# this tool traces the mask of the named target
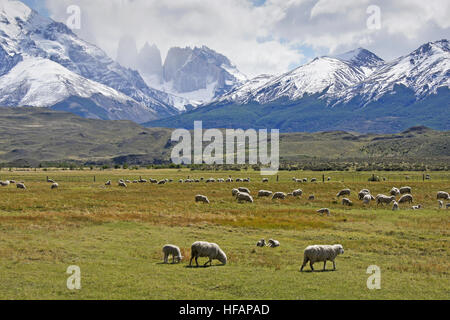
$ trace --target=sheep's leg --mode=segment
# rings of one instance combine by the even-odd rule
[[[164,256],[164,263],[167,264],[168,262],[168,256],[166,253]]]
[[[305,256],[304,261],[300,270],[301,273],[308,262],[310,260],[306,257]]]
[[[336,268],[336,265],[334,260],[332,261],[333,263],[333,269],[335,272]]]
[[[172,264],[175,264],[175,255],[172,256],[173,258]]]
[[[327,261],[325,259],[324,264],[323,271],[326,271],[326,265]]]
[[[313,264],[312,260],[311,262],[310,260],[310,266],[312,271],[314,271]]]
[[[195,257],[196,265],[198,268],[199,266],[198,261],[198,257],[199,256]]]
[[[211,267],[212,265],[212,259],[208,259],[210,260],[208,261],[204,264],[204,267],[206,267],[209,263]]]
[[[194,256],[192,256],[190,260],[189,266],[191,267],[192,266],[192,262],[194,258]]]

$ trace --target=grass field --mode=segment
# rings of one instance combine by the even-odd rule
[[[278,183],[272,176],[269,183],[263,184],[257,172],[232,172],[233,177],[252,178],[252,183],[180,184],[176,182],[161,186],[149,184],[129,184],[127,190],[117,187],[117,179],[155,178],[184,179],[188,177],[228,177],[229,172],[198,172],[171,170],[57,171],[11,171],[1,170],[0,180],[12,179],[25,182],[28,190],[20,190],[13,186],[0,188],[0,299],[321,299],[450,299],[450,293],[450,210],[438,210],[436,191],[450,190],[450,172],[432,173],[430,181],[422,181],[422,173],[375,173],[388,179],[384,182],[366,182],[372,173],[328,172],[323,174],[332,178],[331,182],[299,184],[292,182],[292,176],[322,179],[322,172],[281,172]],[[373,202],[367,209],[357,199],[357,191],[368,187],[373,194],[386,193],[394,186],[399,187],[406,185],[412,186],[415,203],[423,206],[424,210],[412,211],[409,205],[402,205],[402,211],[392,212],[390,206],[377,208]],[[337,258],[337,272],[299,272],[303,257],[303,249],[308,245],[342,243],[346,253]],[[187,268],[191,244],[198,240],[217,242],[227,254],[230,263],[222,267],[216,260],[211,268]],[[231,188],[246,186],[255,194],[260,189],[288,192],[301,188],[305,195],[299,199],[290,198],[284,201],[256,200],[254,204],[237,204],[231,196]],[[185,258],[180,265],[162,265],[162,246],[168,243],[179,245]],[[69,291],[66,286],[66,268],[74,264],[81,268],[81,290]],[[369,276],[366,271],[371,264],[381,268],[381,290],[369,290],[365,284]],[[335,198],[337,192],[345,186],[352,190],[353,208],[343,207]],[[257,248],[256,243],[260,238],[280,240],[280,248]],[[211,201],[210,205],[197,204],[193,201],[195,194],[205,194]],[[322,217],[315,212],[324,206],[331,209],[332,217]],[[59,190],[51,190],[46,175],[60,183]],[[106,180],[113,180],[112,187],[103,186]],[[310,194],[315,194],[316,201],[306,200]],[[320,271],[323,264],[319,263],[314,266]]]

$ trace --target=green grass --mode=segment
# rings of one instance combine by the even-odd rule
[[[279,183],[272,177],[269,184],[263,184],[259,175],[254,172],[233,173],[234,177],[252,177],[251,184],[172,184],[161,186],[146,184],[131,184],[126,190],[102,185],[109,179],[163,178],[210,177],[228,177],[228,172],[196,172],[172,170],[142,171],[11,171],[2,170],[0,178],[26,182],[27,190],[18,190],[13,186],[0,189],[0,299],[323,299],[450,299],[449,252],[449,210],[437,210],[436,191],[450,189],[450,176],[448,172],[432,173],[432,181],[420,182],[418,173],[383,173],[389,181],[377,183],[366,183],[369,174],[355,173],[324,173],[333,178],[331,182],[299,185],[292,182],[292,172],[281,172]],[[416,203],[422,204],[425,210],[411,211],[407,205],[399,213],[373,205],[366,209],[356,198],[356,192],[366,186],[375,194],[388,192],[391,186],[411,185]],[[309,245],[342,243],[346,253],[337,258],[337,272],[299,272],[304,248]],[[211,268],[187,268],[191,244],[199,239],[218,243],[227,254],[230,262],[224,267],[216,260]],[[261,189],[288,192],[300,187],[304,192],[303,198],[283,201],[258,200],[253,204],[238,204],[231,198],[231,188],[241,185],[249,187],[254,193]],[[179,265],[162,265],[162,246],[168,243],[179,245],[186,259]],[[66,268],[71,265],[80,265],[82,276],[82,290],[72,292],[66,288]],[[371,265],[380,266],[382,274],[381,290],[368,290],[366,269]],[[351,197],[356,205],[348,209],[334,202],[336,193],[344,187],[350,187],[354,192]],[[281,247],[276,249],[255,247],[260,238],[280,240]],[[212,205],[195,204],[193,198],[198,193],[208,195]],[[314,212],[321,207],[330,207],[332,217],[321,217]],[[60,183],[60,189],[51,191],[45,176],[49,176]],[[296,172],[297,177],[320,177],[322,173]],[[317,200],[313,202],[307,200],[308,194],[314,194]],[[405,183],[403,175],[409,175],[411,180]],[[323,264],[316,264],[319,271]]]

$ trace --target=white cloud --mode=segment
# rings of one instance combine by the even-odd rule
[[[361,46],[373,51],[387,60],[409,52],[426,42],[448,37],[450,33],[450,2],[446,0],[338,0],[267,0],[263,5],[253,6],[251,0],[50,0],[46,0],[48,9],[56,20],[63,21],[67,19],[66,9],[69,5],[78,4],[82,11],[82,28],[79,32],[80,36],[94,42],[108,53],[111,57],[115,58],[119,39],[124,35],[131,34],[136,38],[138,47],[142,47],[146,41],[157,44],[164,56],[171,46],[198,46],[205,45],[227,56],[237,65],[240,70],[250,76],[255,76],[261,73],[270,73],[275,74],[288,71],[289,67],[304,62],[312,56],[349,50]],[[367,28],[366,22],[368,18],[366,11],[369,5],[377,5],[381,8],[382,30],[371,30]]]

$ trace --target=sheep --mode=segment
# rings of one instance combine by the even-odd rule
[[[217,180],[219,183],[223,183],[226,181],[222,178],[221,178]]]
[[[449,193],[443,191],[439,191],[437,194],[437,199],[440,200],[438,199],[449,200],[450,198],[450,197]]]
[[[108,180],[105,184],[105,186],[111,186],[112,183],[110,179],[109,182]]]
[[[305,177],[303,180],[304,183],[307,183],[308,181],[307,177],[306,179]]]
[[[373,196],[369,195],[371,194],[366,194],[362,200],[363,200],[363,204],[369,204],[370,202],[371,201],[372,201]]]
[[[266,245],[265,239],[261,239],[261,240],[257,242],[257,247],[265,247]]]
[[[267,246],[273,248],[279,247],[280,246],[280,242],[276,240],[270,239],[268,242]]]
[[[298,183],[303,183],[303,180],[301,179],[296,179],[295,182]]]
[[[363,200],[363,199],[366,195],[370,195],[370,191],[367,189],[362,189],[358,194],[358,196],[359,200]]]
[[[269,181],[269,179],[267,178],[265,178],[261,181],[264,183],[268,183]]]
[[[8,181],[0,181],[0,186],[9,186],[10,184],[10,182]]]
[[[438,200],[439,209],[442,209],[444,205],[443,201],[442,200]]]
[[[316,212],[322,215],[327,214],[325,215],[329,216],[331,215],[330,211],[331,210],[327,208],[323,208],[316,211]]]
[[[326,261],[333,261],[333,270],[336,270],[336,265],[335,260],[337,256],[344,253],[343,245],[338,244],[333,245],[318,245],[308,246],[304,251],[304,260],[300,272],[303,272],[304,268],[309,261],[311,270],[314,271],[313,265],[317,262],[324,262],[324,266],[323,271],[327,270],[326,269]]]
[[[315,199],[315,195],[310,195],[308,199],[310,201],[314,201]]]
[[[351,190],[349,189],[344,189],[340,191],[339,191],[336,197],[338,198],[342,196],[350,196],[351,192]]]
[[[272,200],[280,199],[282,200],[286,198],[288,196],[285,193],[281,192],[277,192],[273,194]]]
[[[413,205],[412,210],[418,210],[422,208],[420,204],[418,205],[414,206]]]
[[[55,181],[51,179],[47,178],[47,182],[50,183],[54,183]]]
[[[235,196],[239,193],[239,190],[237,189],[233,189],[232,192],[232,196],[236,197]]]
[[[132,182],[130,180],[126,180],[125,183],[130,184]]]
[[[138,180],[135,180],[131,183],[136,184],[138,183]]]
[[[174,245],[167,244],[169,245],[165,245],[162,250],[164,255],[164,263],[166,264],[168,263],[168,259],[171,254],[172,257],[172,264],[179,263],[182,259],[183,258],[181,254],[180,248]]]
[[[254,201],[252,197],[252,196],[247,193],[242,192],[238,192],[236,196],[237,201],[240,203],[244,202],[248,202],[253,203]]]
[[[408,202],[411,203],[413,202],[413,196],[409,194],[405,195],[403,195],[398,202],[399,204]]]
[[[244,182],[249,182],[247,183],[251,182],[251,179],[250,178],[247,178],[242,181]]]
[[[164,185],[168,182],[166,180],[162,180],[157,183],[159,185]]]
[[[395,196],[400,195],[400,190],[397,188],[393,187],[390,192],[391,197],[392,196]]]
[[[328,176],[327,181],[331,181],[331,177],[329,177]]]
[[[233,181],[233,179],[229,178],[225,181],[228,183],[232,183]]]
[[[400,192],[402,195],[405,194],[411,194],[412,192],[412,188],[410,187],[402,187],[401,189],[400,187]]]
[[[395,201],[394,201],[392,209],[394,211],[398,211],[399,209],[399,204]]]
[[[210,203],[209,199],[205,196],[201,195],[196,195],[195,198],[195,202],[202,202],[206,204],[210,204]]]
[[[207,180],[206,179],[206,183],[214,183],[217,181],[213,178],[211,178]]]
[[[246,194],[251,194],[250,190],[246,188],[240,187],[238,189],[239,192],[248,193]]]
[[[317,182],[317,179],[316,178],[312,178],[311,181],[312,183]]]
[[[220,261],[225,266],[227,262],[227,256],[217,244],[200,241],[194,243],[191,247],[191,257],[189,266],[193,266],[191,265],[194,258],[198,268],[198,257],[208,257],[209,261],[204,264],[205,268],[209,263],[212,267],[212,260],[216,259]]]
[[[11,185],[12,184],[16,184],[16,181],[14,180],[10,180]]]
[[[52,191],[53,189],[57,189],[59,186],[59,184],[57,183],[53,183],[51,187]]]
[[[300,189],[296,190],[294,190],[293,193],[292,193],[294,197],[301,197],[303,195],[303,191]]]
[[[127,184],[123,181],[119,181],[118,184],[119,187],[122,187],[127,188]]]
[[[147,180],[146,179],[142,179],[142,178],[137,182],[142,183],[147,183]]]
[[[258,193],[258,197],[268,197],[272,196],[273,192],[266,190],[260,190]]]
[[[348,206],[353,206],[353,202],[349,199],[347,198],[343,198],[342,200],[342,204]]]
[[[26,189],[26,186],[22,183],[17,183],[16,186],[18,189]]]
[[[153,184],[157,184],[158,182],[158,181],[154,179],[150,179],[150,182]]]
[[[390,204],[391,202],[396,200],[395,196],[393,196],[389,197],[385,195],[380,194],[376,196],[377,206],[380,204]]]
[[[234,181],[237,182],[243,182],[243,180],[239,178],[238,178]]]

